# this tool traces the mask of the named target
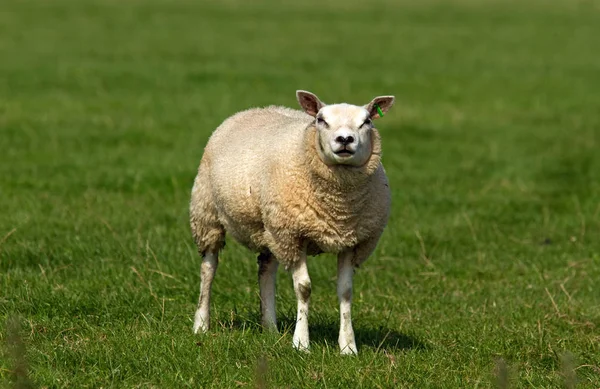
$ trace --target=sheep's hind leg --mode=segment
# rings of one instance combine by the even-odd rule
[[[259,266],[258,273],[260,292],[261,306],[262,324],[265,329],[273,331],[277,331],[276,312],[275,289],[276,291],[276,275],[278,267],[278,262],[270,252],[262,253],[258,256],[258,262]]]
[[[200,293],[198,305],[195,315],[193,329],[194,333],[205,332],[209,329],[210,315],[210,305],[211,287],[218,265],[218,252],[207,251],[204,255],[201,266],[201,276]]]
[[[296,349],[303,351],[308,351],[309,347],[309,335],[308,320],[309,304],[311,292],[311,283],[306,262],[306,257],[305,255],[292,267],[292,274],[295,293],[298,301],[297,306],[297,318],[295,330],[293,338],[293,344]]]
[[[225,241],[225,230],[219,220],[217,209],[213,201],[208,174],[208,163],[203,159],[192,190],[192,198],[190,204],[190,222],[192,233],[200,254],[202,256],[200,294],[198,305],[195,315],[193,329],[194,333],[205,332],[209,329],[211,288],[218,264],[218,251],[224,247]]]
[[[352,290],[354,267],[352,263],[352,251],[346,251],[338,255],[338,269],[337,292],[340,303],[340,329],[338,341],[341,354],[357,354],[357,349],[351,319]]]

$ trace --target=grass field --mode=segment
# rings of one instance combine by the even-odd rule
[[[149,0],[3,0],[0,6],[0,309],[0,386],[27,387],[28,383],[13,376],[15,342],[22,340],[33,385],[50,388],[151,387],[283,387],[439,388],[528,387],[600,388],[600,2],[568,0],[526,2],[511,0],[320,2]],[[384,161],[393,193],[393,215],[376,252],[356,274],[353,317],[359,351],[358,357],[340,357],[337,344],[338,318],[334,257],[324,256],[308,261],[312,279],[311,328],[312,352],[307,356],[291,348],[296,306],[290,276],[281,269],[278,284],[279,336],[261,333],[255,256],[231,240],[222,256],[213,291],[213,328],[208,335],[192,336],[192,319],[198,295],[200,259],[192,242],[187,213],[190,190],[205,142],[213,129],[231,113],[253,106],[280,104],[296,107],[295,89],[310,89],[327,102],[367,103],[375,95],[396,94],[396,106],[378,124],[383,137]]]

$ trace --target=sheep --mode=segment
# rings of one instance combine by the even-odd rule
[[[224,246],[226,232],[239,242],[258,254],[258,274],[263,328],[276,331],[275,282],[279,262],[292,273],[294,290],[297,298],[297,317],[292,346],[303,351],[309,351],[308,317],[311,283],[307,267],[307,256],[329,253],[337,254],[338,267],[337,290],[340,306],[340,330],[338,340],[341,354],[356,354],[357,350],[351,318],[352,283],[354,268],[363,263],[374,250],[388,220],[391,199],[388,181],[382,164],[380,136],[372,122],[390,109],[394,102],[394,96],[379,96],[364,106],[341,104],[326,105],[310,92],[299,90],[295,95],[303,111],[277,106],[249,109],[229,117],[214,131],[205,148],[192,191],[190,207],[190,221],[194,240],[202,257],[200,295],[193,326],[194,333],[209,330],[211,285],[218,266],[218,253]]]

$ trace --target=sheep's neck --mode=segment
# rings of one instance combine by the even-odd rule
[[[372,152],[370,157],[364,165],[358,167],[345,165],[337,165],[329,166],[323,162],[319,155],[318,149],[318,135],[315,126],[311,126],[305,131],[306,159],[312,178],[312,184],[330,191],[348,192],[349,190],[361,192],[358,188],[368,185],[369,179],[376,171],[380,167],[381,151],[381,146],[380,135],[376,129],[372,129]]]

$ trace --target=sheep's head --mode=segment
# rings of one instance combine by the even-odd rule
[[[317,96],[309,92],[300,90],[296,92],[298,101],[306,113],[314,117],[318,136],[318,149],[320,157],[326,165],[339,165],[362,166],[369,160],[372,152],[372,141],[373,121],[389,110],[394,102],[394,96],[380,96],[375,98],[368,104],[364,106],[357,106],[344,103],[327,105],[320,101]]]

